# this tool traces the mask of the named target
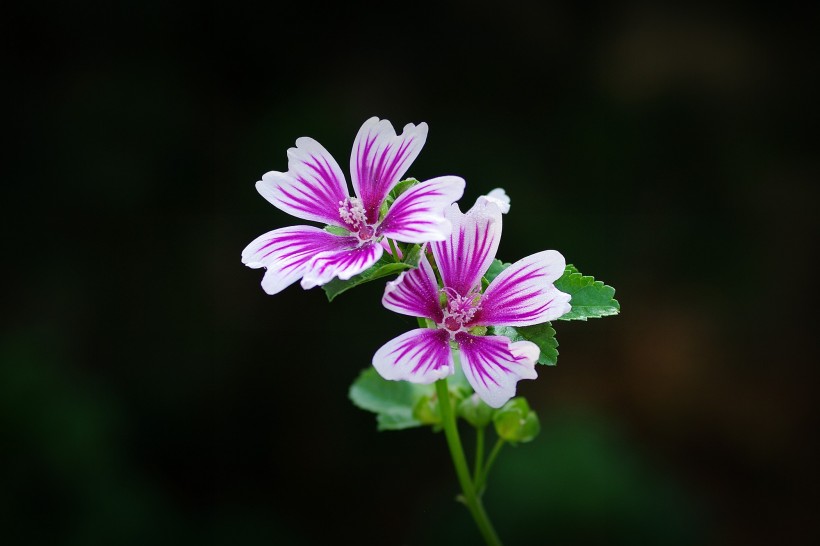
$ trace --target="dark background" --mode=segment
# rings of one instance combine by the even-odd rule
[[[7,11],[1,22],[6,115],[2,213],[6,277],[0,342],[0,541],[4,544],[312,544],[418,545],[480,542],[465,509],[453,501],[457,485],[442,435],[426,429],[377,434],[373,416],[350,405],[346,389],[379,346],[413,324],[379,305],[383,284],[374,282],[327,305],[322,291],[293,287],[271,298],[258,287],[263,273],[242,267],[239,253],[257,234],[298,222],[262,200],[252,186],[266,170],[287,170],[286,151],[300,135],[318,139],[346,170],[353,138],[364,119],[376,114],[397,126],[425,121],[431,126],[427,144],[408,174],[423,179],[454,173],[468,180],[464,204],[500,185],[513,197],[498,257],[510,262],[545,248],[557,248],[582,271],[615,286],[623,315],[585,323],[557,323],[560,363],[519,388],[542,418],[542,433],[534,443],[502,452],[485,501],[507,544],[810,544],[820,538],[817,525],[817,419],[813,323],[814,186],[817,181],[817,19],[812,13],[777,7],[659,7],[651,3],[608,7],[589,4],[498,3],[293,5],[218,3],[191,5],[145,2],[27,3]]]

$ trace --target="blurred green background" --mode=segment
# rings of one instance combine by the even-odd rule
[[[453,173],[468,180],[464,204],[500,185],[513,197],[498,257],[509,262],[545,248],[559,249],[577,268],[616,287],[623,315],[586,323],[557,323],[560,362],[518,388],[542,418],[542,433],[534,443],[502,452],[485,501],[506,544],[813,544],[817,539],[817,424],[812,293],[817,172],[816,16],[780,7],[660,7],[651,3],[594,4],[490,3],[390,4],[167,3],[154,1],[17,5],[2,18],[6,119],[2,214],[7,276],[0,342],[0,544],[406,545],[479,544],[466,509],[453,501],[457,485],[442,435],[425,430],[377,434],[373,416],[350,405],[346,389],[378,347],[414,323],[380,307],[381,283],[367,285],[327,305],[323,292],[293,287],[271,298],[260,289],[261,272],[241,265],[240,252],[257,234],[297,222],[259,197],[253,185],[268,170],[287,170],[286,151],[300,135],[320,141],[347,171],[350,149],[359,125],[371,116],[430,125],[429,139],[409,174],[421,179]]]

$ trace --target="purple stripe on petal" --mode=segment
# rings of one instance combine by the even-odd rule
[[[330,154],[316,141],[305,136],[296,140],[296,148],[288,149],[289,169],[287,173],[273,171],[266,173],[255,186],[261,195],[279,209],[299,218],[344,227],[339,214],[340,201],[347,199],[348,193],[344,176],[339,166]]]
[[[302,287],[306,289],[325,284],[336,277],[342,280],[347,280],[369,268],[375,264],[383,254],[383,249],[379,243],[370,242],[358,247],[350,247],[332,250],[315,255],[308,263],[301,283]]]
[[[422,329],[415,329],[392,340],[380,348],[373,357],[373,364],[378,373],[387,380],[405,380],[415,383],[428,384],[454,373],[454,365],[449,343],[449,335],[445,330]]]
[[[522,379],[536,379],[535,364],[541,352],[534,343],[527,341],[512,343],[508,338],[501,336],[476,336],[460,331],[455,337],[460,351],[462,368],[468,381],[480,398],[490,406],[496,408],[500,407],[515,395],[517,382]]]
[[[431,242],[430,247],[433,253],[445,286],[453,289],[461,295],[467,295],[474,286],[476,286],[494,258],[500,241],[502,222],[500,209],[493,203],[483,202],[480,207],[478,203],[465,214],[461,213],[457,204],[453,204],[446,213],[446,217],[452,224],[452,231],[448,238],[441,242]]]
[[[570,295],[557,290],[553,284],[563,273],[566,261],[558,251],[550,250],[537,253],[514,263],[497,276],[490,284],[482,297],[479,310],[471,324],[491,325],[524,326],[541,323],[558,318],[570,310]]]
[[[428,318],[438,323],[442,321],[443,315],[439,299],[439,293],[436,279],[433,270],[426,257],[422,255],[418,268],[404,272],[395,280],[387,283],[382,301],[383,305],[387,308],[398,313],[411,316]]]
[[[410,123],[405,126],[402,134],[398,136],[390,122],[373,117],[365,122],[357,135],[351,155],[350,166],[352,182],[355,193],[362,201],[368,216],[369,223],[374,224],[378,221],[380,205],[394,185],[398,182],[418,155],[426,140],[428,128],[425,122],[416,126]]]
[[[303,276],[308,263],[319,253],[351,247],[358,243],[357,238],[337,236],[312,226],[292,226],[268,232],[253,241],[242,251],[242,262],[250,268],[268,268],[261,284],[267,294],[276,294]]]
[[[429,180],[413,187],[398,197],[389,210],[378,229],[378,234],[409,243],[419,243],[445,240],[452,230],[452,225],[445,217],[445,213],[452,203],[456,201],[462,196],[465,184],[463,179],[453,176],[446,176]]]

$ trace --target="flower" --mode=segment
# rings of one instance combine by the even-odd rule
[[[351,176],[355,197],[350,196],[345,178],[337,162],[317,141],[307,137],[296,139],[296,147],[288,150],[288,172],[270,171],[255,185],[260,194],[276,207],[298,218],[341,228],[342,236],[313,226],[291,226],[270,231],[252,241],[242,252],[242,262],[250,268],[267,268],[261,284],[267,294],[275,294],[301,278],[301,286],[306,289],[327,283],[335,277],[346,280],[372,266],[383,254],[382,242],[385,237],[408,243],[420,243],[445,240],[451,230],[451,222],[444,217],[447,207],[462,196],[465,184],[463,179],[453,176],[438,177],[411,187],[397,198],[383,216],[381,207],[391,189],[399,182],[424,145],[428,129],[426,123],[406,125],[398,137],[390,122],[373,117],[366,121],[356,135],[350,160]]]
[[[423,256],[417,269],[404,272],[394,281],[387,283],[382,301],[384,306],[398,313],[429,319],[437,327],[415,329],[390,341],[379,349],[373,358],[374,367],[384,379],[409,381],[416,383],[430,383],[455,373],[451,345],[458,347],[463,372],[478,396],[491,407],[498,408],[513,397],[519,380],[536,378],[535,364],[541,354],[538,346],[529,341],[513,342],[505,336],[485,335],[487,326],[527,326],[556,319],[570,310],[570,295],[557,290],[553,284],[565,271],[565,260],[559,252],[550,250],[540,252],[518,261],[504,270],[481,292],[481,280],[495,257],[501,234],[501,207],[493,199],[479,198],[474,207],[464,215],[454,203],[446,214],[454,226],[446,241],[429,243],[443,286],[439,288],[434,270],[427,258]]]

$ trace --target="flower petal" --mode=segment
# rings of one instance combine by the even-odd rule
[[[410,124],[406,125],[402,134],[397,136],[391,122],[373,117],[364,123],[356,137],[351,155],[350,166],[353,187],[356,194],[362,201],[368,216],[368,221],[373,225],[378,219],[380,205],[394,185],[398,182],[418,155],[426,140],[428,129],[427,123],[422,123],[417,126]]]
[[[271,231],[260,236],[250,243],[242,252],[242,262],[250,268],[267,268],[261,284],[267,294],[276,294],[303,276],[308,264],[318,253],[341,249],[357,244],[357,239],[350,237],[341,237],[312,226],[292,226]]]
[[[438,323],[442,321],[443,315],[439,299],[438,286],[433,270],[426,257],[422,255],[418,267],[409,271],[402,272],[397,279],[386,284],[382,302],[385,307],[398,313],[415,317],[422,317],[431,319]]]
[[[500,407],[515,395],[517,382],[522,379],[536,379],[535,364],[541,352],[533,342],[523,341],[512,343],[508,338],[501,336],[476,336],[460,331],[455,337],[460,349],[462,369],[468,381],[480,398],[488,405],[495,408]]]
[[[485,195],[478,198],[476,203],[479,204],[483,202],[493,202],[497,204],[503,214],[507,214],[510,209],[510,198],[502,188],[495,188]]]
[[[381,376],[389,380],[405,380],[415,383],[428,384],[454,373],[454,364],[449,342],[449,335],[446,330],[432,329],[415,329],[391,340],[377,351],[373,358],[373,365]]]
[[[375,264],[383,254],[383,248],[377,243],[372,242],[356,247],[357,240],[353,238],[354,246],[340,249],[336,249],[315,255],[308,264],[301,283],[302,287],[306,289],[325,284],[336,277],[342,280],[347,280],[369,268]]]
[[[476,286],[494,258],[500,241],[502,223],[500,208],[494,203],[484,201],[475,205],[465,214],[461,213],[457,204],[453,204],[447,212],[446,217],[453,225],[452,232],[446,240],[441,242],[431,242],[430,247],[433,253],[445,287],[453,289],[461,295],[466,295]]]
[[[444,216],[448,207],[462,196],[466,181],[456,176],[445,176],[432,179],[412,187],[396,199],[378,228],[378,234],[404,242],[413,243],[422,243],[433,240],[442,241],[451,233],[452,225]]]
[[[565,271],[565,259],[558,251],[549,250],[534,254],[516,262],[503,271],[490,283],[481,299],[480,308],[471,324],[491,325],[524,326],[536,324],[556,319],[568,312],[571,308],[569,303],[571,296],[555,288],[553,284]]]
[[[273,171],[266,173],[256,186],[260,194],[276,207],[298,218],[346,227],[339,215],[340,202],[348,198],[348,192],[344,176],[339,166],[332,156],[316,141],[307,137],[296,139],[296,147],[288,150],[288,172],[284,173]]]

